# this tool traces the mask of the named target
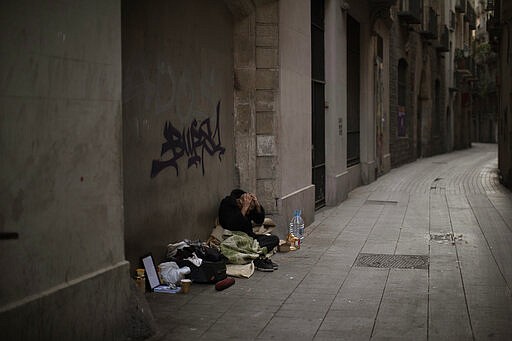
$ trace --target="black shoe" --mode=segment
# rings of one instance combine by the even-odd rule
[[[270,263],[264,258],[259,258],[254,260],[254,264],[257,270],[265,272],[270,272],[274,271],[274,269],[271,263]]]
[[[265,260],[273,267],[273,270],[278,270],[278,264],[277,264],[273,262],[272,262],[270,258],[266,258]]]

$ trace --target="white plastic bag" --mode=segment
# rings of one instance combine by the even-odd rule
[[[190,273],[190,268],[188,267],[179,268],[179,266],[174,262],[164,262],[159,265],[160,273],[161,278],[164,283],[169,285],[174,286],[182,280],[186,275]]]

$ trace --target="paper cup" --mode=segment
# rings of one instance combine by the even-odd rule
[[[181,291],[183,294],[187,294],[189,292],[191,284],[191,280],[189,279],[182,279],[181,282]]]

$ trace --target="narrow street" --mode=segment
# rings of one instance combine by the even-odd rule
[[[0,80],[0,265],[8,275],[0,288],[0,326],[2,341],[93,340],[105,341],[232,340],[512,340],[512,0],[193,0],[187,1],[75,0],[71,1],[0,1]],[[261,223],[263,209],[274,224],[274,237],[239,240],[251,246],[272,248],[288,236],[289,221],[300,211],[293,230],[306,237],[300,250],[274,254],[271,259],[258,259],[260,251],[248,250],[238,264],[256,258],[259,270],[222,291],[198,282],[212,280],[211,269],[224,277],[224,263],[202,264],[202,260],[218,261],[221,256],[215,249],[193,261],[189,294],[146,293],[143,283],[159,279],[149,260],[157,265],[173,256],[165,247],[171,242],[210,240],[215,219],[226,229],[251,231],[251,222]],[[236,263],[246,252],[223,248],[224,257]],[[227,220],[218,210],[223,199],[228,205]],[[173,258],[183,267],[191,254]],[[177,278],[162,278],[167,285]]]
[[[471,149],[425,158],[392,170],[371,184],[352,191],[348,199],[336,207],[330,207],[317,212],[314,223],[308,227],[304,245],[299,251],[274,254],[273,261],[279,264],[279,270],[269,273],[255,272],[251,279],[236,279],[235,285],[218,293],[212,285],[193,285],[189,294],[146,294],[160,331],[155,340],[227,340],[271,339],[282,340],[376,340],[400,339],[407,340],[512,340],[512,194],[499,184],[497,172],[497,145],[475,143]]]

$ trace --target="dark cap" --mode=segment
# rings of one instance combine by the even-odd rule
[[[230,195],[236,199],[240,198],[242,195],[246,193],[246,192],[240,189],[234,189],[231,193]]]

